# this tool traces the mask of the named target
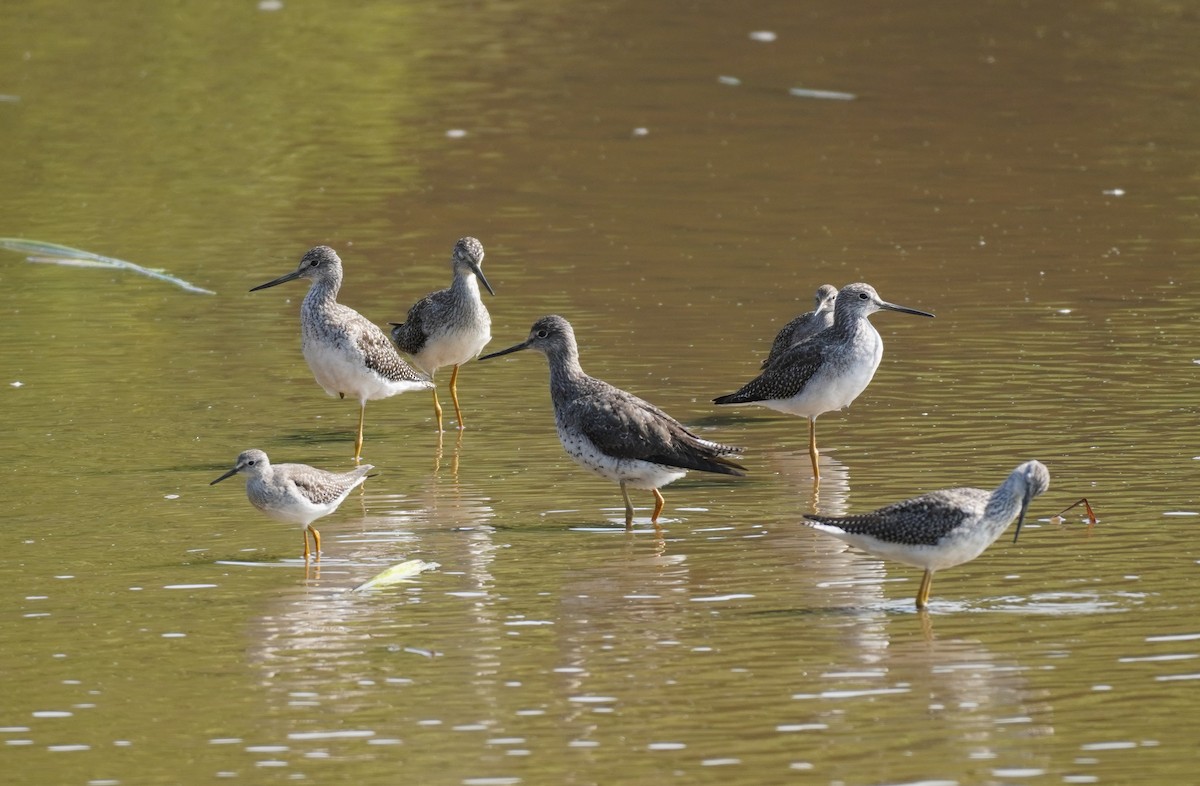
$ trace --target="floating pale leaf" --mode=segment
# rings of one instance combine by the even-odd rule
[[[188,291],[203,294],[215,294],[215,292],[199,287],[159,269],[147,268],[131,262],[57,244],[14,238],[0,238],[0,247],[27,255],[27,260],[31,262],[80,267],[93,267],[122,269],[174,284]]]
[[[828,90],[818,90],[795,87],[789,89],[789,93],[794,96],[798,97],[831,100],[837,100],[848,101],[855,100],[857,96],[852,93]]]
[[[422,572],[440,567],[437,562],[428,562],[418,559],[412,559],[394,565],[386,569],[367,581],[354,588],[355,592],[389,586],[395,583],[409,581],[414,576]]]

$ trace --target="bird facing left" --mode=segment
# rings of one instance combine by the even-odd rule
[[[307,562],[310,556],[308,533],[312,533],[316,560],[320,559],[321,548],[320,533],[311,523],[334,512],[352,490],[364,482],[373,465],[363,464],[348,472],[340,473],[330,472],[302,464],[272,464],[264,451],[251,448],[239,454],[232,469],[212,481],[209,485],[214,485],[236,474],[245,474],[247,496],[253,506],[275,520],[302,525],[304,537],[304,557]]]
[[[348,395],[360,402],[360,414],[353,460],[361,461],[366,402],[413,390],[431,389],[434,383],[403,360],[381,329],[354,310],[336,301],[343,279],[342,263],[335,251],[327,246],[315,246],[304,255],[295,271],[252,288],[252,292],[304,277],[312,282],[301,306],[301,346],[303,355],[319,385],[329,394],[344,398]]]

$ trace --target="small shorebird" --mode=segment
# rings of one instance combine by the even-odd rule
[[[936,491],[884,507],[869,513],[844,517],[834,517],[806,514],[806,524],[875,556],[925,570],[916,598],[916,608],[927,607],[933,572],[972,561],[997,539],[1015,518],[1017,522],[1014,544],[1019,535],[1029,503],[1048,489],[1050,480],[1048,469],[1040,461],[1032,460],[1017,466],[999,487],[992,491],[975,488],[955,488]]]
[[[210,483],[214,485],[238,473],[246,474],[246,490],[249,500],[254,507],[275,520],[303,525],[304,557],[307,562],[310,555],[308,532],[312,533],[316,560],[320,559],[321,548],[320,533],[311,523],[334,512],[353,488],[362,484],[373,465],[363,464],[348,472],[342,473],[330,472],[302,464],[271,464],[267,455],[262,450],[252,449],[240,453],[233,468]]]
[[[299,278],[309,279],[312,284],[301,305],[301,344],[303,354],[319,385],[329,394],[345,398],[348,394],[360,402],[360,415],[353,459],[360,462],[366,401],[386,398],[406,391],[433,388],[433,383],[411,367],[402,359],[381,329],[354,310],[337,302],[336,298],[343,279],[342,262],[333,249],[326,246],[315,246],[304,255],[295,271],[253,288],[251,292],[275,286]]]
[[[883,341],[867,317],[881,309],[932,317],[930,313],[889,303],[880,299],[874,288],[864,282],[845,286],[836,296],[833,326],[787,349],[758,376],[734,393],[721,396],[713,400],[718,405],[752,403],[809,419],[809,449],[815,481],[820,480],[815,430],[818,415],[847,407],[862,393],[870,382],[882,358]]]
[[[833,314],[838,290],[831,285],[825,284],[817,289],[814,300],[815,304],[814,310],[798,316],[785,325],[777,334],[767,357],[762,361],[760,368],[765,369],[786,350],[829,327],[833,324]]]
[[[651,520],[659,533],[658,519],[665,501],[658,489],[684,476],[689,469],[729,475],[744,475],[744,468],[726,456],[739,454],[742,450],[700,438],[663,411],[636,396],[586,374],[580,366],[577,345],[571,324],[561,316],[549,315],[536,321],[526,341],[480,358],[484,360],[531,348],[546,355],[550,372],[550,387],[558,434],[565,451],[582,466],[607,479],[619,483],[625,504],[625,528],[632,528],[633,510],[626,487],[651,490],[656,500]]]
[[[452,254],[451,265],[454,277],[450,287],[427,295],[411,307],[404,323],[391,322],[391,335],[397,346],[412,357],[415,365],[432,378],[440,367],[453,366],[449,386],[459,430],[464,427],[456,386],[459,367],[478,355],[490,340],[490,316],[482,300],[478,284],[482,283],[490,294],[496,294],[481,270],[484,253],[483,245],[474,237],[464,237],[457,241]],[[443,431],[442,411],[435,386],[433,396],[438,432]]]

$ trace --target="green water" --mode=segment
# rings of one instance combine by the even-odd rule
[[[0,251],[0,461],[8,498],[0,517],[0,782],[51,784],[275,782],[464,784],[625,783],[1023,784],[1189,782],[1200,728],[1197,513],[1197,151],[1200,19],[1185,7],[1157,2],[1043,6],[1010,3],[486,4],[78,4],[17,0],[6,5],[0,40],[0,235],[56,243],[166,271],[217,294],[201,295],[127,271],[40,264]],[[318,572],[299,561],[300,532],[258,515],[235,480],[208,487],[244,448],[329,469],[349,467],[358,406],[324,396],[299,355],[299,283],[250,295],[249,288],[290,270],[310,245],[331,244],[346,264],[341,300],[382,326],[448,279],[452,245],[468,233],[485,243],[495,350],[522,340],[536,317],[560,312],[574,323],[585,369],[657,404],[706,436],[746,447],[747,478],[689,476],[667,488],[663,541],[647,525],[649,494],[634,495],[640,526],[626,536],[619,490],[568,460],[554,435],[544,360],[531,353],[464,367],[458,382],[469,430],[437,436],[428,395],[412,393],[367,406],[365,456],[381,473],[320,524],[326,553]],[[810,306],[815,286],[863,280],[891,301],[936,313],[936,320],[876,314],[887,352],[872,385],[848,411],[820,418],[823,483],[814,494],[804,421],[758,409],[717,410],[708,402],[752,377],[778,326]],[[797,524],[803,512],[855,513],[941,486],[994,486],[1026,458],[1042,459],[1053,476],[1018,544],[1003,538],[975,562],[938,574],[928,615],[912,611],[919,572],[858,554]],[[380,593],[347,590],[404,558],[442,566]],[[1099,525],[1048,519],[1083,495],[1098,509]],[[854,93],[853,101],[801,98],[789,87]]]

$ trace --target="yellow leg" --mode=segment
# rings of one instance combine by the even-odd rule
[[[660,491],[656,488],[651,490],[655,498],[655,505],[651,519],[653,523],[657,525],[657,522],[665,503],[665,500]]]
[[[304,541],[303,554],[306,564],[309,560],[310,556],[310,552],[308,534],[308,527],[307,526],[302,530],[302,534]]]
[[[462,416],[456,389],[456,381],[459,370],[459,366],[455,365],[452,372],[449,386],[453,404],[456,415],[459,431],[465,427]]]
[[[432,391],[433,400],[438,432],[440,433],[443,431],[442,410],[439,400],[437,389],[435,386]]]
[[[658,489],[651,489],[655,498],[655,505],[652,516],[651,521],[655,529],[656,535],[661,538],[663,534],[663,530],[657,521],[664,506],[665,501],[661,493]]]
[[[920,585],[916,599],[916,609],[922,609],[927,608],[933,575],[932,571],[927,569],[924,574]]]
[[[356,463],[361,462],[361,451],[363,443],[363,430],[365,415],[365,400],[360,405],[360,417],[358,425],[358,429],[355,446],[354,460]]]
[[[818,464],[818,459],[819,455],[816,442],[815,425],[815,417],[810,420],[810,432],[809,449],[815,481],[819,482],[820,478],[820,474]]]
[[[633,508],[628,493],[625,481],[620,481],[620,486],[623,496],[625,504],[626,514],[625,522],[627,530],[632,529],[633,515]]]
[[[312,533],[314,544],[314,552],[315,560],[319,562],[321,555],[321,543],[319,530],[310,525],[305,530]],[[307,545],[307,537],[306,539],[306,547]]]

